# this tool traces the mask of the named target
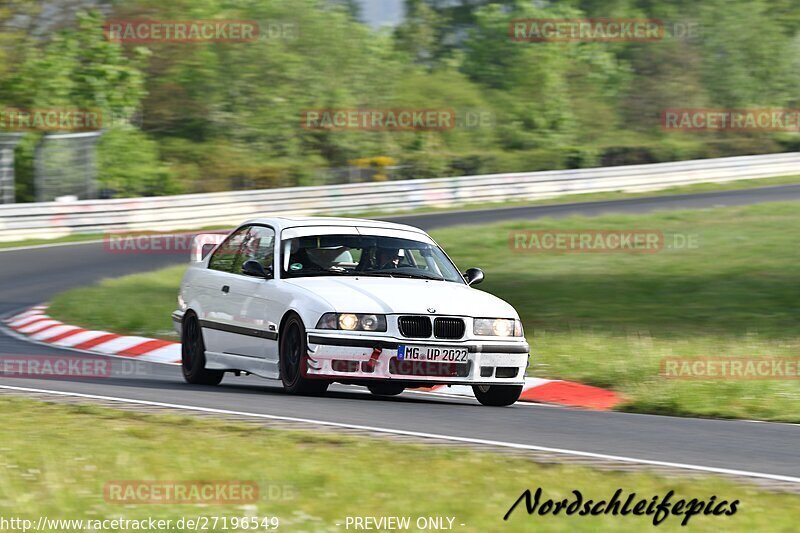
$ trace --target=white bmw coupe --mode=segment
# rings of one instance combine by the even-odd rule
[[[422,230],[409,226],[361,219],[276,217],[248,221],[217,243],[203,245],[204,234],[195,239],[197,246],[182,282],[173,320],[182,340],[182,363],[184,379],[193,384],[219,384],[225,372],[244,373],[281,380],[287,393],[323,394],[331,382],[364,385],[377,395],[399,395],[405,388],[460,384],[473,386],[475,396],[483,405],[502,406],[513,404],[521,394],[530,351],[517,313],[511,305],[494,296],[471,287],[483,279],[482,271],[474,267],[462,274],[435,241]]]

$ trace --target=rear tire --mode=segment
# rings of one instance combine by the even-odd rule
[[[406,390],[404,386],[392,383],[375,383],[367,386],[369,390],[373,395],[384,396],[395,396],[400,394]]]
[[[507,406],[511,405],[517,401],[521,395],[523,388],[522,386],[498,385],[474,385],[473,389],[475,396],[482,405],[489,406]]]
[[[317,396],[324,394],[329,386],[329,382],[321,379],[307,379],[307,352],[306,331],[303,323],[299,316],[293,314],[286,320],[280,333],[279,350],[279,356],[280,374],[283,385],[285,391],[291,394]]]
[[[182,370],[185,381],[191,384],[204,385],[217,385],[223,380],[224,371],[209,370],[205,368],[206,361],[205,356],[205,347],[199,322],[195,314],[189,314],[184,317],[182,332]]]

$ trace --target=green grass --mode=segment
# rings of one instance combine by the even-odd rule
[[[7,248],[23,247],[32,246],[54,244],[91,241],[96,240],[102,240],[104,234],[93,233],[89,234],[78,234],[70,235],[49,239],[25,239],[21,240],[0,242],[0,250]]]
[[[131,275],[120,278],[103,280],[97,285],[74,289],[56,296],[47,312],[54,317],[61,317],[68,322],[95,329],[100,329],[128,335],[140,335],[178,341],[178,336],[172,327],[171,313],[177,308],[177,290],[186,267],[182,265],[151,272]]]
[[[491,226],[445,229],[434,233],[462,268],[480,265],[488,274],[483,288],[511,302],[521,314],[534,356],[531,372],[536,376],[576,380],[621,391],[631,402],[624,409],[655,413],[800,421],[800,383],[796,381],[688,381],[663,379],[659,374],[660,361],[667,356],[797,356],[800,345],[800,286],[798,282],[800,211],[795,203],[677,212],[664,212],[639,216],[611,216],[509,223]],[[655,254],[587,253],[554,254],[509,252],[508,232],[534,229],[655,229],[667,234],[698,235],[697,249],[667,250]]]
[[[667,356],[797,356],[800,351],[800,286],[798,282],[800,211],[795,203],[773,203],[743,207],[552,220],[548,219],[437,230],[432,233],[462,269],[478,265],[486,271],[486,280],[480,288],[506,299],[520,312],[533,353],[530,375],[575,380],[616,390],[629,399],[623,410],[695,416],[731,417],[800,422],[800,381],[690,381],[665,379],[659,375],[660,361]],[[170,319],[183,266],[162,271],[107,281],[96,287],[77,289],[55,297],[50,314],[68,322],[127,333],[170,337]],[[596,253],[519,253],[509,249],[509,232],[530,229],[547,230],[592,229],[656,229],[666,234],[697,235],[696,249],[668,249],[652,254]]]
[[[500,453],[478,452],[466,449],[405,444],[364,437],[266,429],[253,425],[170,415],[141,414],[92,406],[50,404],[6,397],[0,400],[4,418],[0,431],[0,516],[37,520],[39,516],[71,519],[148,518],[278,516],[283,531],[343,531],[346,516],[455,516],[455,531],[528,531],[540,528],[556,531],[591,531],[601,529],[636,531],[651,527],[652,517],[619,516],[581,517],[526,515],[523,503],[505,523],[501,518],[525,489],[541,487],[546,498],[569,498],[573,489],[592,499],[608,499],[618,488],[645,500],[675,490],[674,499],[739,500],[738,511],[732,516],[693,516],[688,523],[694,531],[793,531],[800,516],[797,495],[773,493],[713,477],[669,477],[641,472],[607,472],[571,465],[543,465]],[[170,481],[174,480],[253,481],[259,486],[260,497],[255,503],[194,505],[118,504],[104,500],[103,489],[107,482],[119,480]],[[680,517],[669,516],[658,530],[681,532]]]
[[[629,193],[617,191],[583,194],[569,194],[542,200],[533,200],[494,202],[482,202],[444,207],[430,207],[407,210],[373,210],[348,213],[342,216],[369,217],[431,213],[453,211],[488,209],[552,204],[559,203],[583,202],[678,194],[685,194],[726,190],[732,190],[788,184],[800,183],[800,176],[788,176],[771,178],[743,180],[724,183],[705,183],[675,187],[660,190],[637,193]],[[104,234],[79,234],[50,239],[30,239],[0,243],[0,251],[4,248],[71,242],[79,242],[103,239]],[[175,231],[194,231],[218,229],[228,229],[223,226],[210,226],[198,229],[187,229]]]

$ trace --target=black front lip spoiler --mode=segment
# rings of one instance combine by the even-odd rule
[[[336,337],[328,337],[316,335],[309,335],[308,342],[312,344],[319,344],[333,346],[340,346],[366,348],[397,349],[400,344],[396,342],[366,339],[344,339]]]
[[[308,343],[332,346],[339,346],[363,348],[375,348],[396,350],[400,344],[424,344],[425,339],[417,339],[411,340],[407,343],[402,343],[394,341],[387,341],[375,339],[362,339],[358,338],[346,339],[339,337],[330,337],[311,334],[308,338]],[[511,345],[493,344],[473,344],[465,346],[470,353],[498,353],[529,354],[529,344],[515,344]],[[445,347],[458,347],[458,345],[452,344]]]

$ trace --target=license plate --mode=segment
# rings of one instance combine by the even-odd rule
[[[450,362],[467,362],[468,358],[468,352],[467,348],[436,347],[428,346],[417,346],[399,345],[397,353],[398,360],[417,361]]]

